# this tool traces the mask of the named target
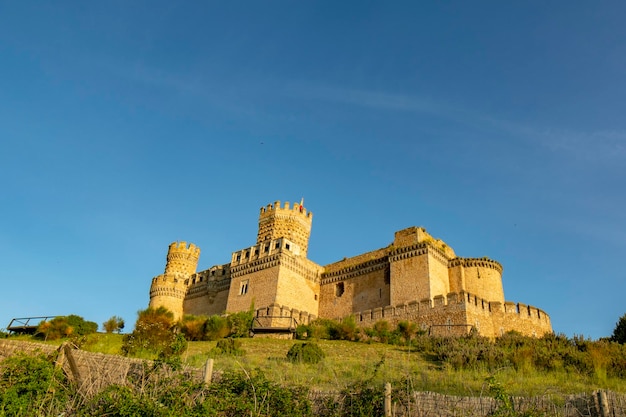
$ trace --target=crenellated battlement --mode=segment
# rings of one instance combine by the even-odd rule
[[[200,254],[200,249],[193,244],[188,245],[184,240],[179,242],[174,242],[169,245],[165,270],[165,275],[170,275],[189,276],[195,273]]]
[[[312,222],[312,213],[307,211],[302,202],[291,205],[288,201],[281,208],[281,202],[277,201],[272,204],[260,208],[258,225],[257,244],[281,238],[286,238],[297,245],[300,249],[303,256],[307,255],[308,244]]]
[[[492,303],[474,294],[464,292],[444,294],[428,299],[417,300],[397,305],[380,307],[354,313],[357,324],[363,327],[368,327],[379,321],[384,320],[396,326],[399,321],[408,320],[418,323],[422,330],[436,329],[435,334],[446,334],[453,335],[466,334],[472,327],[476,328],[484,335],[491,337],[499,336],[509,331],[514,330],[526,335],[538,336],[552,332],[549,316],[542,310],[538,308],[519,303],[507,302],[503,305],[499,303]]]
[[[302,217],[307,218],[311,223],[313,214],[307,211],[303,204],[295,203],[291,206],[290,202],[285,202],[282,208],[281,206],[281,202],[276,200],[273,204],[269,204],[260,208],[260,216],[266,215],[270,215],[274,213],[290,214],[295,213],[302,216]]]
[[[465,258],[457,257],[449,261],[449,267],[458,267],[456,266],[468,267],[489,268],[497,271],[501,274],[503,270],[502,265],[498,262],[494,260],[490,259],[486,257],[478,258]]]

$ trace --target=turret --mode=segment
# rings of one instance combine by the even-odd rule
[[[167,260],[164,274],[179,277],[183,277],[187,278],[196,272],[197,265],[200,253],[200,249],[193,244],[191,244],[187,247],[187,243],[183,241],[181,242],[174,242],[170,244],[167,256]]]
[[[307,211],[303,204],[303,199],[299,204],[295,203],[290,208],[290,203],[286,202],[282,208],[279,200],[260,209],[258,234],[257,237],[257,244],[279,238],[286,238],[300,247],[300,255],[306,257],[312,222],[312,213]]]
[[[188,247],[186,242],[174,242],[169,246],[164,274],[153,278],[150,290],[150,298],[149,307],[152,308],[164,307],[173,312],[176,320],[183,316],[183,303],[186,293],[189,279],[196,271],[198,261],[201,250],[191,243]]]

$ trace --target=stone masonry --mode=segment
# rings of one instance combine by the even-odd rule
[[[282,327],[286,318],[303,325],[318,317],[339,319],[353,315],[361,326],[369,326],[382,319],[394,324],[403,320],[412,321],[433,334],[462,335],[474,329],[486,337],[496,337],[510,331],[516,331],[526,335],[539,336],[552,331],[549,316],[541,309],[523,304],[505,301],[502,280],[502,266],[496,261],[486,258],[458,258],[453,249],[441,240],[433,238],[424,228],[412,227],[396,232],[392,245],[323,266],[306,258],[313,215],[300,204],[282,204],[278,201],[260,209],[258,234],[255,245],[233,252],[230,263],[196,272],[200,251],[195,245],[180,241],[170,244],[164,273],[154,278],[150,290],[150,307],[164,306],[180,318],[185,314],[208,315],[245,311],[254,305],[256,317],[270,327]]]

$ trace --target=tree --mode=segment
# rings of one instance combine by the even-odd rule
[[[135,329],[131,334],[127,334],[124,338],[122,348],[122,352],[126,355],[133,355],[145,351],[160,354],[167,356],[173,354],[178,348],[177,329],[172,312],[163,307],[160,307],[156,309],[150,308],[138,312],[138,318],[135,324]]]
[[[85,320],[83,317],[76,315],[69,315],[56,317],[50,321],[41,322],[38,326],[36,334],[41,338],[48,340],[54,340],[74,336],[82,336],[96,332],[98,327],[97,323]]]
[[[619,320],[616,324],[616,326],[613,332],[611,339],[612,340],[621,344],[625,344],[626,342],[626,314],[624,314]]]
[[[120,317],[116,316],[113,316],[103,323],[103,327],[106,332],[107,333],[111,333],[115,332],[120,333],[124,328],[125,324],[124,320]]]
[[[74,334],[83,336],[84,335],[91,334],[97,332],[98,327],[97,323],[90,321],[85,320],[83,317],[76,315],[69,315],[65,317],[68,325],[72,327],[74,331]]]

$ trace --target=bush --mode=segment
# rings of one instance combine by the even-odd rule
[[[90,321],[85,321],[82,317],[75,315],[66,316],[67,323],[74,329],[74,333],[77,335],[83,336],[97,332],[98,328],[97,323]]]
[[[227,315],[227,320],[230,328],[229,337],[249,337],[253,322],[254,318],[254,314],[253,311],[247,311],[243,312],[240,312]]]
[[[622,344],[626,344],[626,313],[617,322],[612,335],[611,340],[618,343]]]
[[[337,340],[358,341],[360,338],[360,330],[356,324],[356,320],[354,316],[349,316],[336,323],[329,331],[332,340]]]
[[[287,354],[287,358],[290,362],[295,363],[303,363],[314,364],[318,363],[325,358],[325,354],[321,348],[317,344],[313,343],[299,343],[293,345],[289,350]]]
[[[54,319],[40,323],[37,328],[36,335],[39,338],[46,340],[56,340],[69,337],[78,336],[83,336],[97,332],[98,325],[94,322],[84,320],[81,316],[74,315],[54,317]]]
[[[308,325],[301,324],[296,327],[295,333],[296,339],[301,340],[309,339],[312,332],[310,326]]]
[[[374,324],[371,330],[371,335],[381,343],[389,343],[392,338],[392,333],[390,325],[387,321],[382,320],[375,323]]]
[[[361,337],[361,332],[356,323],[354,316],[350,316],[339,321],[328,319],[316,319],[308,325],[301,325],[296,328],[296,337],[299,339],[308,339],[313,338],[320,339],[339,340],[358,341]]]
[[[253,416],[276,417],[281,416],[308,417],[313,415],[307,389],[300,387],[283,387],[267,380],[261,372],[245,372],[241,373],[226,373],[217,381],[208,386],[193,382],[183,376],[147,378],[143,383],[127,386],[112,385],[101,392],[77,410],[79,416],[99,415],[145,417],[197,416]]]
[[[397,325],[397,331],[402,337],[407,345],[415,335],[417,331],[417,326],[415,323],[407,321],[400,321]]]
[[[231,338],[226,338],[218,341],[216,347],[210,352],[214,355],[224,355],[241,356],[245,354],[245,351],[241,347],[241,342],[235,339]]]
[[[181,331],[184,335],[187,340],[192,341],[200,341],[205,340],[204,336],[205,334],[204,330],[205,324],[208,320],[206,316],[201,316],[185,315],[181,323]]]
[[[44,410],[51,415],[59,415],[63,411],[70,394],[69,385],[65,379],[62,370],[58,369],[42,355],[34,357],[23,355],[18,355],[5,359],[0,366],[0,415],[14,416],[29,415],[44,415]]]
[[[124,329],[125,325],[125,324],[124,320],[120,317],[116,316],[113,316],[103,323],[103,329],[104,329],[106,333],[111,333],[115,332],[119,333]]]
[[[270,381],[261,372],[232,373],[224,375],[219,383],[209,385],[209,391],[204,407],[215,415],[220,416],[241,416],[250,415],[270,417],[288,416],[299,417],[313,416],[307,388],[301,387],[283,387]]]
[[[138,313],[138,318],[135,325],[135,330],[130,334],[124,336],[122,347],[122,353],[125,355],[135,355],[143,351],[155,354],[162,358],[167,358],[173,355],[177,355],[181,353],[181,345],[185,338],[181,335],[177,335],[177,331],[172,312],[163,307],[156,309],[149,308]]]
[[[249,337],[253,319],[253,311],[234,313],[227,316],[214,315],[209,317],[188,315],[184,317],[181,323],[181,330],[188,340],[200,341],[217,340],[227,337],[233,337],[237,338],[244,337]]]

